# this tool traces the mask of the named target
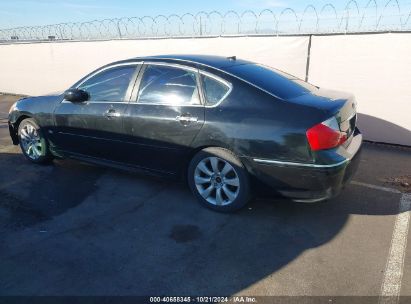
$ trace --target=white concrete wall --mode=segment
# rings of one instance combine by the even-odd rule
[[[369,140],[401,144],[411,146],[411,33],[398,33],[396,34],[346,35],[336,36],[320,36],[312,38],[311,61],[309,78],[310,82],[320,86],[351,92],[355,94],[358,104],[358,110],[361,114],[359,121],[359,126]]]
[[[261,38],[257,37],[243,38],[208,38],[186,39],[136,40],[122,40],[90,42],[45,43],[0,45],[0,92],[7,92],[31,95],[38,95],[66,89],[87,73],[103,65],[114,61],[136,57],[167,54],[210,54],[228,56],[236,55],[240,58],[253,60],[281,68],[304,78],[308,41],[308,37]]]
[[[232,38],[161,39],[157,40],[128,40],[84,42],[64,42],[0,45],[0,92],[17,93],[31,95],[39,95],[66,89],[84,75],[100,66],[113,61],[135,57],[162,54],[211,54],[227,56],[233,55],[279,68],[301,78],[305,77],[308,43],[309,37],[237,37]],[[411,145],[411,33],[395,34],[323,36],[314,36],[312,40],[309,82],[328,88],[351,92],[355,94],[358,102],[360,115],[359,124],[366,139],[399,144]]]

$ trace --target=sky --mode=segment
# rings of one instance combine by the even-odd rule
[[[162,14],[167,15],[175,14],[194,13],[201,11],[210,11],[217,10],[223,12],[234,10],[240,12],[247,10],[261,11],[266,8],[279,11],[288,7],[295,9],[297,11],[302,11],[307,5],[312,4],[320,10],[322,6],[328,3],[334,4],[337,9],[343,9],[348,0],[229,0],[155,0],[145,1],[137,0],[0,0],[0,29],[11,28],[21,26],[46,25],[67,22],[78,22],[109,18],[130,17],[136,16],[141,17],[146,15],[153,16]],[[367,5],[368,0],[356,0],[361,5]],[[380,2],[385,3],[389,0],[378,0]],[[411,0],[401,0],[408,3]]]

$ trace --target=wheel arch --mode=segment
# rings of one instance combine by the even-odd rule
[[[14,145],[18,145],[19,144],[18,129],[21,122],[25,119],[29,118],[33,119],[34,118],[30,115],[25,113],[19,116],[14,123],[10,123],[12,124],[12,128],[10,125],[10,133]]]
[[[221,212],[233,212],[242,208],[249,200],[251,196],[251,189],[249,173],[246,167],[240,158],[230,149],[216,145],[198,147],[197,151],[207,150],[199,154],[193,154],[194,159],[191,159],[187,172],[186,180],[193,194],[196,196],[200,203],[208,208]],[[196,181],[198,163],[209,158],[219,158],[220,162],[229,163],[232,168],[222,174],[222,167],[218,166],[213,166],[212,172],[206,173],[209,178],[205,183],[210,183],[203,189]],[[226,182],[236,188],[233,189],[229,188],[225,188]],[[227,182],[233,178],[237,179],[237,182],[232,184]],[[227,177],[226,173],[234,171],[234,176]],[[205,197],[203,194],[206,189],[208,191]],[[204,181],[199,183],[204,184]],[[221,189],[220,192],[216,190]],[[219,183],[218,185],[214,183]],[[202,170],[200,171],[207,172]]]
[[[29,118],[34,119],[33,116],[25,113],[25,114],[20,115],[14,124],[16,128],[18,128],[21,122],[25,119]]]
[[[187,175],[191,160],[195,157],[196,154],[203,150],[207,148],[218,148],[227,150],[239,159],[249,173],[249,169],[248,164],[244,163],[241,156],[237,155],[229,146],[223,143],[212,143],[214,144],[205,145],[201,145],[196,147],[191,150],[186,159],[186,161],[183,167],[183,170],[182,177],[184,181],[187,181]]]

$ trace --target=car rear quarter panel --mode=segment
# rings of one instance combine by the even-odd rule
[[[308,162],[313,159],[307,142],[305,133],[308,128],[321,121],[324,116],[322,111],[306,105],[301,105],[281,100],[235,77],[219,74],[232,83],[233,89],[230,95],[219,105],[215,107],[207,107],[205,113],[205,124],[193,143],[194,147],[203,146],[220,146],[231,150],[240,157],[274,159],[288,161]]]

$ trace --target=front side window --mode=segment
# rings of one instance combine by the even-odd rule
[[[192,71],[169,66],[155,65],[149,65],[145,71],[141,81],[138,97],[138,102],[148,104],[182,105],[195,105],[200,104],[200,102],[197,85],[196,73]]]
[[[212,77],[202,75],[201,78],[206,101],[206,105],[211,106],[216,104],[226,97],[230,90],[230,87],[226,84]]]
[[[136,68],[136,66],[119,66],[104,71],[92,77],[81,84],[78,88],[83,90],[89,93],[91,101],[112,102],[122,102],[126,101],[125,99],[127,90]]]

